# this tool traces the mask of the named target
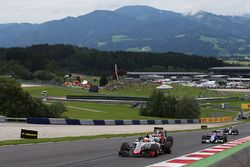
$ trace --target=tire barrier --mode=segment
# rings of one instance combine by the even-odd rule
[[[42,124],[61,125],[153,125],[172,124],[185,124],[200,123],[200,120],[198,119],[188,119],[170,120],[172,119],[166,120],[86,120],[70,119],[50,118],[27,118],[27,123],[30,124]]]

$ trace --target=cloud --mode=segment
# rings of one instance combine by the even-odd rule
[[[250,12],[250,0],[104,0],[39,0],[0,0],[0,23],[20,22],[24,22],[39,23],[47,21],[56,19],[60,19],[69,16],[77,16],[85,14],[98,9],[109,10],[113,10],[126,5],[147,5],[161,9],[175,11],[183,13],[194,13],[198,11],[202,10],[218,14],[229,15],[239,15]]]

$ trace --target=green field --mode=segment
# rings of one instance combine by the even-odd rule
[[[69,118],[76,119],[112,119],[110,120],[117,119],[161,119],[163,118],[155,117],[150,117],[140,116],[139,114],[139,110],[131,107],[130,105],[112,104],[95,103],[81,102],[67,102],[66,101],[65,106],[66,104],[68,111],[63,115]]]
[[[158,85],[156,84],[130,84],[126,86],[117,90],[108,90],[102,89],[97,93],[89,93],[88,90],[84,90],[79,88],[62,87],[52,86],[48,86],[34,87],[24,88],[24,90],[28,91],[31,95],[36,96],[40,96],[43,90],[47,90],[49,95],[49,96],[60,97],[68,95],[102,95],[119,96],[123,96],[144,97],[149,97],[151,93],[155,90]],[[225,96],[229,96],[229,94],[221,93],[222,92],[212,91],[207,89],[197,88],[188,87],[173,85],[174,88],[169,90],[162,90],[165,94],[169,94],[177,96],[182,96],[187,95],[195,97],[206,97]]]
[[[41,92],[44,90],[48,91],[48,95],[50,96],[57,97],[65,97],[67,95],[80,95],[88,93],[86,92],[88,91],[78,88],[69,88],[65,87],[49,86],[41,86],[39,87],[32,87],[24,88],[24,90],[28,92],[33,96],[41,96]]]
[[[99,103],[79,102],[65,102],[65,106],[66,104],[68,111],[63,115],[69,118],[76,119],[129,119],[152,119],[156,120],[163,119],[170,119],[168,118],[151,117],[141,116],[139,114],[139,109],[131,107],[130,105],[118,104],[107,104]],[[223,116],[229,116],[236,117],[239,111],[237,109],[235,110],[207,108],[202,107],[201,110],[201,117],[214,117],[211,115],[220,113]]]
[[[135,39],[130,38],[126,35],[113,35],[112,38],[112,42],[115,43],[124,41],[133,40]]]
[[[93,103],[81,102],[64,102],[68,110],[63,116],[74,119],[162,119],[164,118],[152,117],[139,116],[139,110],[131,107],[130,105],[113,104]],[[98,95],[123,96],[144,97],[148,97],[155,90],[158,85],[156,84],[131,84],[129,85],[114,91],[101,89],[99,93],[90,93],[86,90],[78,88],[47,86],[24,88],[27,91],[34,96],[41,96],[41,92],[44,90],[48,90],[49,96],[60,97],[64,97],[67,95]],[[195,97],[212,97],[216,96],[223,97],[221,96],[229,97],[234,95],[234,94],[221,92],[213,91],[207,89],[187,87],[180,86],[174,85],[174,88],[169,90],[162,90],[165,94],[169,94],[177,96],[182,96],[187,95]],[[212,115],[218,113],[222,113],[223,116],[236,116],[238,113],[237,109],[231,110],[218,109],[202,107],[201,110],[201,117],[208,117]],[[231,106],[239,107],[241,103],[246,103],[249,101],[218,101],[212,102],[209,104],[218,106],[226,102]],[[235,94],[236,96],[241,94]]]
[[[212,116],[217,114],[220,115],[220,114],[222,115],[218,117],[231,116],[234,117],[232,118],[236,117],[239,112],[238,110],[232,110],[213,108],[201,108],[201,117],[204,118],[212,117],[216,117],[218,116]]]

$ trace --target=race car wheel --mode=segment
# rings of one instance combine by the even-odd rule
[[[206,143],[204,140],[206,139],[206,135],[203,135],[201,141],[202,139],[202,143]]]
[[[172,136],[168,136],[166,140],[166,141],[171,143],[171,147],[173,144],[173,137]]]
[[[130,147],[128,143],[123,143],[121,146],[120,150],[123,151],[130,151]]]
[[[123,143],[121,146],[119,153],[120,156],[127,157],[130,155],[130,147],[128,143]]]
[[[162,148],[164,152],[164,153],[169,154],[171,153],[171,149],[172,145],[171,143],[167,141],[168,142],[165,142]]]
[[[227,135],[225,135],[223,136],[224,140],[223,139],[224,143],[227,142]]]
[[[152,157],[157,157],[158,155],[158,146],[156,144],[152,144],[150,147],[150,150],[149,155]]]

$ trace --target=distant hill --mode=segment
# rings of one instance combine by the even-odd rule
[[[70,17],[60,20],[52,21],[41,24],[0,24],[0,47],[30,46],[29,45],[45,43],[52,44],[71,44],[79,46],[84,46],[104,50],[113,50],[138,51],[169,52],[167,51],[181,52],[189,54],[194,54],[214,56],[239,55],[250,55],[250,21],[247,17],[225,16],[217,15],[201,11],[194,15],[184,15],[174,12],[161,10],[146,6],[126,6],[113,11],[106,11],[100,10],[78,17]]]

